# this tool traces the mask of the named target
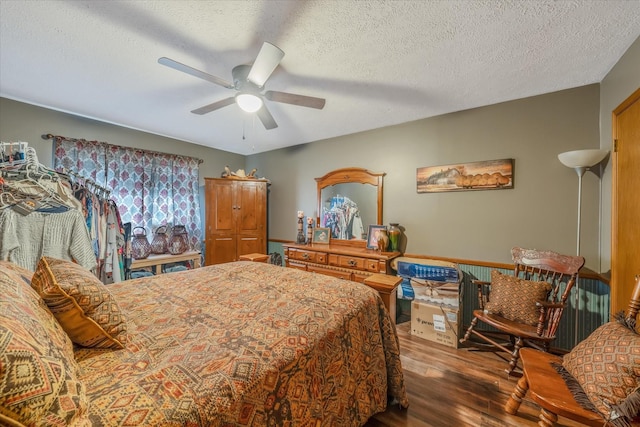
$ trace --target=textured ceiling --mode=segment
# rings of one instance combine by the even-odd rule
[[[257,153],[529,96],[600,82],[640,33],[640,0],[496,1],[240,1],[28,1],[0,0],[0,96],[240,154]],[[266,84],[266,89],[326,98],[326,106],[320,110],[267,101],[267,105],[279,128],[266,131],[259,120],[241,110],[234,104],[205,115],[194,115],[189,111],[233,95],[233,91],[157,63],[162,55],[230,81],[233,66],[252,63],[265,40],[279,46],[286,54]],[[91,139],[94,135],[68,135]]]

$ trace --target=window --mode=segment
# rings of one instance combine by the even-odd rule
[[[188,232],[192,249],[200,250],[202,235],[199,202],[199,159],[108,144],[103,142],[71,139],[55,136],[54,161],[54,169],[68,169],[111,191],[111,199],[115,201],[123,223],[131,222],[132,227],[143,227],[150,233],[160,225],[184,225]]]

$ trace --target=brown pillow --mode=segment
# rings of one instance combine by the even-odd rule
[[[75,360],[71,341],[38,295],[15,270],[0,268],[0,425],[23,426],[45,426],[90,425],[87,417],[89,404],[84,384],[79,380],[80,369]]]
[[[543,281],[532,281],[526,280],[510,275],[503,274],[496,270],[491,271],[491,284],[490,301],[486,304],[485,310],[490,313],[502,316],[507,319],[518,322],[534,326],[538,323],[540,312],[536,305],[537,301],[546,301],[552,286],[548,283]]]
[[[637,407],[640,396],[640,340],[639,335],[617,322],[609,322],[599,327],[563,357],[563,367],[577,380],[589,399],[606,420],[612,413],[611,407]],[[623,409],[617,409],[618,414],[627,412]]]
[[[87,347],[122,349],[126,340],[126,321],[117,303],[107,288],[93,273],[70,261],[46,257],[42,257],[39,262],[32,278],[31,285],[39,294],[74,343]]]

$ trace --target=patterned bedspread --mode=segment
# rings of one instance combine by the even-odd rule
[[[385,410],[389,398],[405,407],[409,405],[405,391],[395,329],[377,293],[364,285],[325,276],[261,263],[237,262],[124,282],[108,286],[127,318],[130,341],[124,350],[76,349],[76,357],[83,371],[81,379],[86,385],[90,406],[90,418],[94,426],[362,426],[372,414]]]

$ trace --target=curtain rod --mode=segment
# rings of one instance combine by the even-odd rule
[[[85,139],[70,138],[58,135],[48,134],[42,134],[41,137],[44,140],[56,140],[56,139],[73,142],[78,141],[95,142],[106,145],[114,147],[127,149],[131,149],[142,152],[153,154],[167,155],[177,157],[187,158],[197,160],[198,164],[202,164],[203,160],[195,157],[169,153],[160,152],[158,151],[141,149],[133,147],[129,147],[107,143],[108,142],[94,141],[89,141]]]

